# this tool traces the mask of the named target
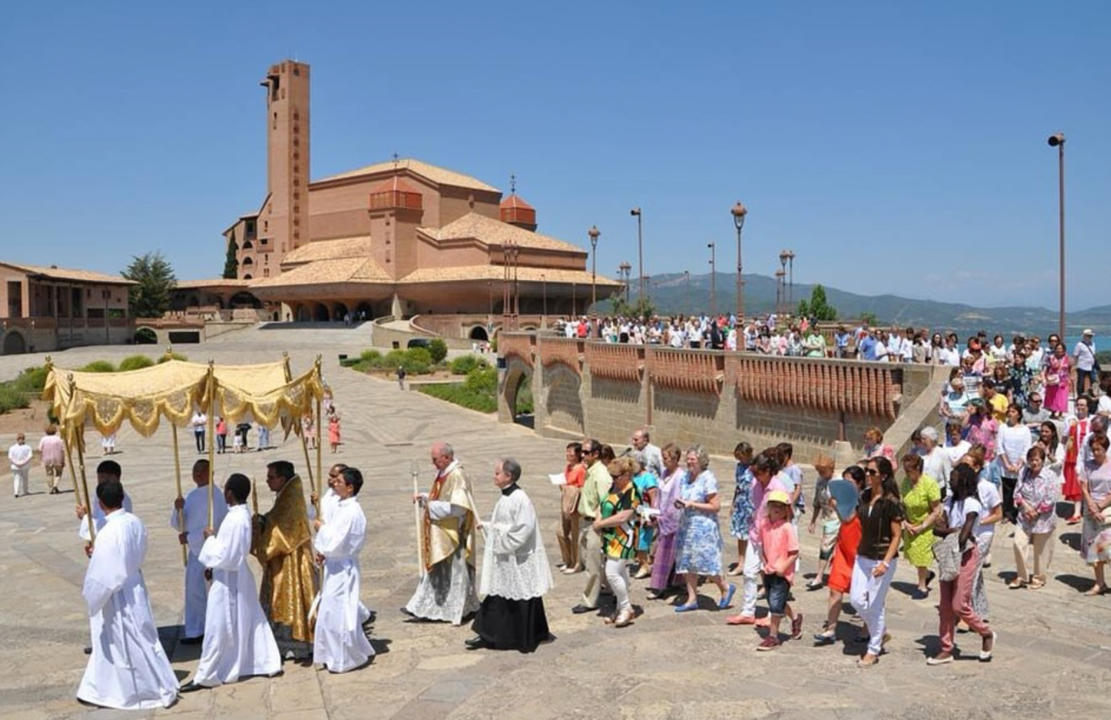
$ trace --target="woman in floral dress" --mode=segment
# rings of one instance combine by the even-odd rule
[[[738,550],[738,561],[730,565],[728,575],[735,576],[743,574],[744,559],[747,548],[750,526],[755,510],[751,497],[751,489],[754,478],[749,468],[755,451],[749,443],[742,441],[735,446],[734,455],[736,461],[735,474],[735,485],[730,526],[731,535],[736,538]]]
[[[718,607],[723,609],[729,606],[737,588],[732,584],[726,585],[722,577],[722,552],[723,544],[717,518],[720,507],[716,478],[709,469],[709,453],[697,444],[686,452],[688,475],[680,489],[680,497],[675,503],[684,511],[680,523],[675,572],[684,575],[687,591],[686,602],[675,607],[676,613],[697,610],[697,585],[699,576],[707,576],[722,591]]]
[[[1045,466],[1046,452],[1041,446],[1034,446],[1027,453],[1026,462],[1015,489],[1014,500],[1018,510],[1018,521],[1015,529],[1013,549],[1016,563],[1016,578],[1007,586],[1014,589],[1026,586],[1032,589],[1044,588],[1048,568],[1052,558],[1053,542],[1052,538],[1056,523],[1055,508],[1059,493],[1057,477]],[[1033,551],[1033,572],[1029,572],[1027,557]]]
[[[1044,407],[1052,413],[1055,418],[1059,418],[1067,411],[1070,391],[1070,361],[1063,343],[1059,342],[1054,346],[1053,355],[1049,358],[1044,375]]]

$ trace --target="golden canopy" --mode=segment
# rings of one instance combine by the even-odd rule
[[[97,373],[67,370],[50,365],[43,393],[68,440],[73,440],[72,433],[88,424],[106,435],[116,432],[126,419],[141,436],[149,437],[157,431],[162,417],[180,428],[188,425],[195,407],[209,413],[209,386],[222,415],[234,425],[249,413],[257,423],[272,428],[280,424],[288,433],[291,425],[299,429],[302,415],[312,412],[313,402],[323,396],[323,385],[318,362],[302,375],[292,379],[286,359],[275,363],[236,366],[208,365],[172,360],[148,368],[114,373]]]

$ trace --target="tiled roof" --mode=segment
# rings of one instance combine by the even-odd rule
[[[503,245],[512,241],[523,247],[586,254],[585,250],[572,244],[547,236],[526,230],[477,213],[472,212],[440,228],[420,228],[420,232],[435,240],[445,240],[474,238],[487,245]]]
[[[54,266],[43,266],[22,264],[3,261],[2,264],[31,275],[37,275],[49,280],[93,283],[117,285],[138,285],[135,281],[128,280],[118,275],[110,275],[90,271],[61,268]]]
[[[500,204],[500,207],[504,209],[509,208],[515,208],[531,210],[536,210],[531,205],[515,194],[511,194],[511,195],[503,199]]]
[[[286,254],[282,261],[282,265],[296,264],[324,260],[351,258],[366,258],[370,251],[370,236],[365,236],[312,241]]]
[[[439,268],[421,268],[400,279],[397,283],[402,284],[493,280],[500,282],[504,280],[504,265],[476,265]],[[517,270],[517,282],[542,282],[568,284],[574,283],[582,286],[591,285],[592,275],[589,271],[520,266]],[[620,287],[621,283],[599,275],[596,282],[599,287]]]
[[[347,258],[317,260],[300,266],[277,276],[253,281],[250,289],[265,289],[289,286],[322,285],[350,283],[368,283],[373,284],[392,283],[392,279],[371,258],[365,258],[360,262]]]
[[[241,287],[246,288],[251,284],[252,280],[231,279],[215,278],[202,280],[182,281],[177,282],[176,289],[188,290],[191,289],[201,289],[213,287]]]
[[[345,179],[391,171],[397,168],[407,168],[412,172],[438,184],[500,193],[498,189],[486,184],[475,178],[467,175],[412,159],[400,159],[396,161],[387,161],[318,179],[312,182],[321,182]]]

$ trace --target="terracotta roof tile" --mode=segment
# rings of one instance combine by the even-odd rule
[[[354,237],[312,241],[286,254],[282,261],[282,265],[289,265],[324,260],[351,258],[366,258],[370,251],[370,235]]]
[[[475,178],[467,175],[412,159],[400,159],[396,161],[387,161],[348,171],[318,179],[312,182],[321,182],[345,179],[392,171],[395,167],[399,169],[404,168],[437,184],[474,189],[493,192],[500,192],[498,189],[486,184]]]
[[[512,241],[523,247],[586,254],[585,250],[575,245],[541,234],[529,231],[477,213],[471,212],[441,228],[420,228],[420,232],[435,240],[444,240],[474,238],[489,246],[506,244]]]
[[[477,265],[443,268],[421,268],[399,280],[397,284],[408,284],[491,280],[501,282],[504,278],[504,267],[500,265]],[[519,266],[517,273],[518,282],[541,282],[545,280],[550,283],[590,285],[592,277],[590,272],[583,270],[556,269],[526,266]],[[596,282],[599,287],[620,287],[622,283],[599,275]]]
[[[531,210],[535,210],[535,208],[515,194],[511,194],[511,195],[503,199],[500,204],[500,207],[504,209],[511,208],[515,208]]]
[[[61,268],[54,266],[46,266],[32,265],[3,261],[2,264],[32,275],[38,275],[50,280],[81,282],[117,285],[137,285],[137,283],[117,275],[104,274],[90,271]]]
[[[178,281],[175,288],[184,290],[191,289],[201,289],[213,287],[247,287],[254,281],[248,280],[215,278],[211,279],[184,281]]]
[[[392,283],[392,279],[372,259],[366,258],[361,262],[353,262],[351,258],[338,258],[312,261],[276,276],[254,281],[250,285],[251,289],[267,289],[288,286],[323,285],[345,283],[368,283],[373,284]]]

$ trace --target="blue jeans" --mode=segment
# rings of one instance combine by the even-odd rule
[[[770,615],[780,616],[784,615],[788,597],[790,590],[790,585],[785,577],[777,575],[764,574],[764,582]]]

